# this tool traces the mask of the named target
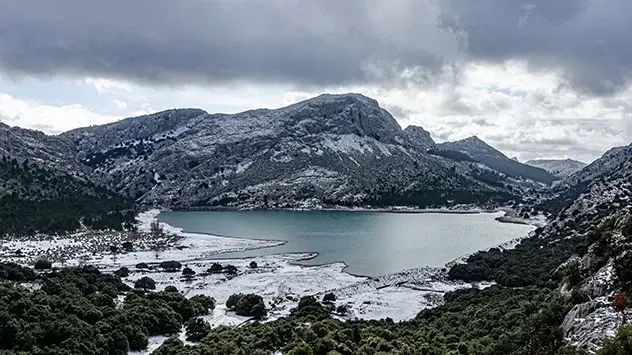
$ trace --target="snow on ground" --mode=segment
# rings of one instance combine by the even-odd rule
[[[217,305],[214,311],[204,318],[214,327],[221,325],[236,326],[248,320],[226,309],[225,303],[229,296],[235,293],[254,293],[263,297],[269,311],[267,322],[288,315],[291,309],[297,306],[301,296],[312,295],[321,300],[325,293],[332,292],[336,295],[336,306],[347,306],[348,312],[344,318],[379,319],[389,317],[395,321],[412,319],[423,309],[436,306],[442,302],[444,293],[466,287],[485,287],[490,286],[448,281],[445,269],[427,267],[407,270],[375,278],[355,276],[344,272],[345,263],[338,263],[316,266],[297,266],[297,261],[315,257],[316,253],[301,253],[269,255],[255,258],[210,260],[210,256],[225,252],[240,251],[282,245],[284,241],[244,239],[189,233],[164,223],[160,224],[164,231],[163,248],[155,248],[156,242],[151,236],[150,226],[160,212],[153,210],[138,215],[139,239],[135,244],[135,251],[112,253],[108,247],[114,241],[120,243],[130,237],[119,233],[102,234],[86,233],[74,235],[68,238],[52,238],[35,241],[0,241],[0,256],[4,258],[19,248],[31,255],[64,255],[64,265],[91,264],[110,271],[126,265],[132,273],[124,281],[130,284],[141,277],[148,276],[155,280],[159,291],[172,284],[189,297],[199,294],[208,295],[216,299]],[[177,260],[197,273],[192,279],[184,279],[180,272],[170,273],[161,271],[158,264],[166,260]],[[237,275],[213,274],[206,272],[215,262],[237,267]],[[162,344],[166,337],[151,337],[149,347],[145,352],[131,354],[148,354]],[[24,264],[34,260],[14,255],[7,259]],[[135,265],[141,262],[147,263],[152,267],[149,271],[136,269]],[[515,243],[510,242],[500,247],[513,247]],[[257,263],[256,269],[249,266],[253,260]],[[54,260],[54,266],[61,266],[60,260]]]

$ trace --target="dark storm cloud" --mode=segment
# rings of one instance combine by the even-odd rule
[[[533,0],[527,1],[505,0],[445,0],[440,2],[442,27],[464,34],[464,46],[471,57],[491,61],[501,61],[509,59],[525,59],[535,69],[562,69],[569,84],[573,89],[594,94],[608,94],[620,89],[628,83],[632,66],[632,47],[628,44],[632,33],[632,1],[626,0]]]
[[[509,59],[525,59],[534,70],[561,69],[573,90],[598,94],[612,93],[626,84],[632,68],[632,46],[628,45],[632,34],[632,0],[372,0],[133,0],[28,0],[1,0],[0,5],[0,70],[14,76],[100,76],[153,84],[219,83],[240,80],[321,86],[371,83],[388,84],[401,87],[414,86],[434,87],[446,78],[434,74],[451,62],[456,69],[467,60],[503,61]]]
[[[415,1],[322,0],[318,1],[275,0],[115,0],[101,1],[79,0],[3,0],[0,4],[0,69],[14,76],[30,75],[43,76],[65,75],[114,77],[153,84],[214,83],[236,80],[287,82],[309,85],[334,85],[391,79],[393,72],[399,73],[406,68],[424,68],[421,77],[441,67],[441,58],[456,52],[456,42],[443,30],[436,26],[437,11],[430,3]]]

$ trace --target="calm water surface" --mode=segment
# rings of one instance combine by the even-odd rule
[[[535,228],[531,226],[496,222],[494,218],[500,214],[457,214],[423,213],[415,214],[372,212],[278,211],[192,211],[188,212],[170,212],[159,214],[159,220],[189,232],[258,239],[277,239],[289,242],[282,246],[242,252],[221,254],[218,258],[237,257],[254,257],[271,254],[293,252],[318,252],[319,256],[303,263],[311,265],[343,261],[348,265],[346,271],[356,274],[376,276],[422,266],[440,266],[460,256],[526,235]]]

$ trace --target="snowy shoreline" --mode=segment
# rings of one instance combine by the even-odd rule
[[[129,236],[119,233],[111,233],[102,235],[78,233],[67,238],[54,238],[44,241],[11,240],[2,242],[3,259],[29,265],[37,258],[44,256],[53,257],[66,254],[63,260],[52,260],[54,267],[85,265],[94,265],[107,272],[111,272],[121,267],[128,267],[132,273],[123,280],[130,284],[142,276],[149,276],[155,279],[160,290],[172,284],[187,295],[204,294],[217,298],[218,308],[212,315],[212,326],[240,324],[244,320],[226,312],[222,305],[232,293],[259,293],[271,308],[269,321],[288,315],[291,308],[296,306],[301,296],[314,295],[321,298],[327,291],[337,295],[337,304],[347,306],[349,312],[346,318],[378,319],[388,317],[400,321],[411,319],[421,310],[439,305],[443,300],[443,294],[460,288],[489,286],[447,280],[448,267],[466,259],[468,254],[447,263],[442,267],[420,267],[375,277],[352,274],[346,271],[347,266],[343,261],[318,265],[302,265],[297,262],[314,258],[319,254],[312,252],[276,254],[244,258],[222,257],[223,253],[235,252],[279,246],[288,242],[279,240],[250,239],[188,232],[163,222],[159,222],[169,243],[164,249],[156,250],[151,246],[150,225],[162,211],[154,209],[137,215],[138,229],[144,239],[134,242],[137,249],[127,252],[110,252],[107,245],[122,243]],[[161,262],[171,260],[178,261],[194,270],[197,275],[191,280],[184,280],[179,273],[168,273],[157,268]],[[237,275],[211,274],[207,271],[213,263],[236,266],[238,270]],[[510,248],[516,245],[522,237],[496,247]],[[138,263],[145,263],[152,266],[151,270],[135,268]],[[9,252],[20,249],[23,256],[8,256]],[[467,213],[484,213],[490,210],[471,210]],[[248,267],[252,260],[258,264],[257,268]],[[90,243],[96,244],[101,248],[89,247]]]
[[[137,215],[138,239],[132,239],[135,247],[133,251],[110,252],[108,246],[130,240],[130,233],[120,232],[103,233],[84,231],[65,237],[51,237],[47,240],[32,240],[12,239],[0,241],[2,259],[32,266],[33,261],[42,257],[52,258],[54,267],[94,265],[106,272],[112,272],[122,267],[130,268],[130,274],[122,280],[130,285],[143,276],[148,276],[156,281],[157,291],[173,285],[189,297],[202,293],[215,298],[218,304],[211,314],[203,318],[214,327],[222,325],[236,326],[249,320],[226,309],[225,302],[233,293],[254,293],[262,296],[269,309],[267,322],[289,315],[302,296],[312,295],[320,299],[329,291],[336,295],[336,306],[345,306],[349,312],[342,319],[377,319],[390,318],[397,322],[413,319],[421,310],[441,305],[445,292],[471,287],[486,288],[491,283],[469,283],[448,280],[447,271],[453,265],[464,261],[471,253],[446,263],[444,267],[420,267],[375,277],[356,275],[346,272],[347,266],[343,261],[318,265],[302,265],[297,262],[315,258],[318,254],[313,252],[277,254],[239,258],[221,257],[225,253],[273,247],[287,243],[287,241],[254,239],[188,232],[160,221],[166,248],[154,249],[155,241],[150,232],[150,225],[162,211],[153,209]],[[171,273],[157,267],[162,261],[178,261],[196,272],[193,278],[183,278],[179,272]],[[207,272],[214,263],[233,266],[239,271],[234,275]],[[513,248],[525,236],[495,246],[502,248]],[[143,354],[154,349],[164,341],[164,336],[149,340],[153,343]],[[138,263],[147,263],[151,269],[135,268]],[[471,210],[466,213],[486,213],[490,210]],[[253,261],[258,265],[254,268],[249,265]]]

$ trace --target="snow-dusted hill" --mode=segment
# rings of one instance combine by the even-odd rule
[[[444,205],[450,202],[473,203],[510,198],[510,194],[502,187],[487,184],[455,171],[441,158],[429,155],[425,151],[434,143],[428,133],[418,126],[403,131],[393,117],[374,100],[358,94],[324,95],[276,110],[259,109],[232,115],[207,113],[198,109],[171,110],[101,126],[75,130],[60,136],[75,143],[79,159],[94,170],[96,180],[142,203],[176,207],[205,206],[276,207],[317,206],[322,204],[421,205]]]
[[[582,169],[587,166],[587,164],[576,160],[570,159],[537,159],[535,160],[528,160],[525,164],[543,169],[556,176],[562,178],[569,176],[574,173]]]
[[[91,170],[77,160],[75,154],[75,148],[72,142],[60,137],[53,136],[49,136],[39,131],[24,129],[17,127],[11,127],[0,122],[0,156],[5,156],[8,158],[15,158],[21,162],[28,160],[43,168],[55,170],[85,179]]]
[[[459,141],[442,143],[437,145],[437,148],[443,151],[459,152],[466,155],[474,161],[481,163],[507,176],[531,180],[549,184],[558,179],[543,169],[523,164],[515,160],[508,157],[501,152],[486,143],[476,136],[474,136]]]

